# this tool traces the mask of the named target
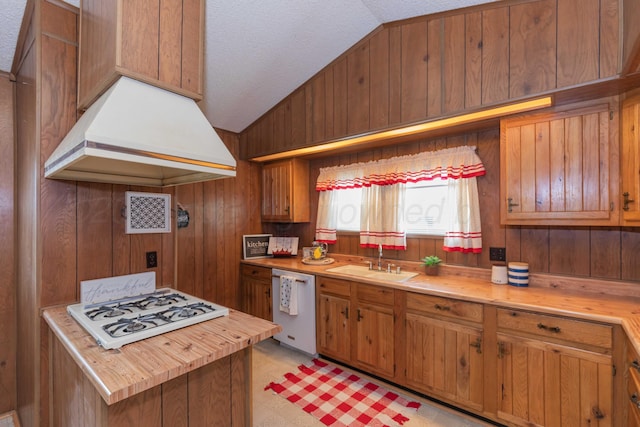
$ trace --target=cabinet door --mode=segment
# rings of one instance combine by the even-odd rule
[[[621,120],[622,122],[621,127],[622,131],[621,136],[621,169],[622,215],[623,225],[636,225],[640,224],[640,118],[640,93],[623,101],[622,105]]]
[[[618,183],[619,175],[616,115],[610,108],[609,102],[569,111],[555,112],[501,121],[500,167],[501,219],[501,224],[544,225],[615,225],[619,223]]]
[[[481,329],[438,320],[429,317],[408,313],[406,317],[406,380],[408,385],[435,397],[443,397],[460,405],[466,406],[478,411],[483,410],[483,368],[482,335]]]
[[[355,352],[356,362],[362,365],[373,372],[383,374],[389,376],[394,376],[395,368],[394,350],[395,346],[394,333],[394,322],[393,307],[384,307],[368,304],[359,304],[355,314],[356,318],[356,348]]]
[[[498,418],[517,425],[530,426],[612,426],[613,370],[611,356],[598,353],[506,334],[498,334]]]
[[[350,329],[349,324],[350,314],[350,301],[347,299],[326,294],[319,295],[317,334],[319,352],[324,355],[330,356],[346,362],[350,361]]]
[[[246,291],[246,312],[252,315],[271,321],[273,320],[272,309],[272,303],[271,284],[263,281],[245,277],[243,281]]]
[[[262,220],[266,222],[309,222],[309,175],[308,162],[297,159],[288,159],[288,160],[265,164],[262,168]]]

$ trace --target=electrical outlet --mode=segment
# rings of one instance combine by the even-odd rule
[[[506,248],[500,247],[490,247],[489,250],[490,261],[506,261]]]
[[[153,268],[157,267],[158,263],[157,254],[156,250],[151,252],[146,252],[146,264],[147,268]]]

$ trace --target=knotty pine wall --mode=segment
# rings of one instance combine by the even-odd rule
[[[14,171],[15,152],[14,139],[14,95],[15,86],[8,75],[0,73],[0,108],[0,234],[3,240],[0,246],[0,332],[0,377],[0,414],[15,409],[16,403],[16,305],[15,268],[15,250]]]

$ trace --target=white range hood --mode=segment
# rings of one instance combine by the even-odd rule
[[[45,163],[45,178],[161,187],[236,176],[236,161],[197,105],[192,99],[125,77],[120,77],[82,116]]]

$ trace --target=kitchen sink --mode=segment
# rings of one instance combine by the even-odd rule
[[[396,273],[395,271],[391,272],[387,272],[386,270],[369,270],[368,266],[348,265],[331,268],[326,270],[328,272],[342,274],[364,278],[392,282],[403,282],[413,277],[418,275],[418,273],[412,272],[406,272]]]

